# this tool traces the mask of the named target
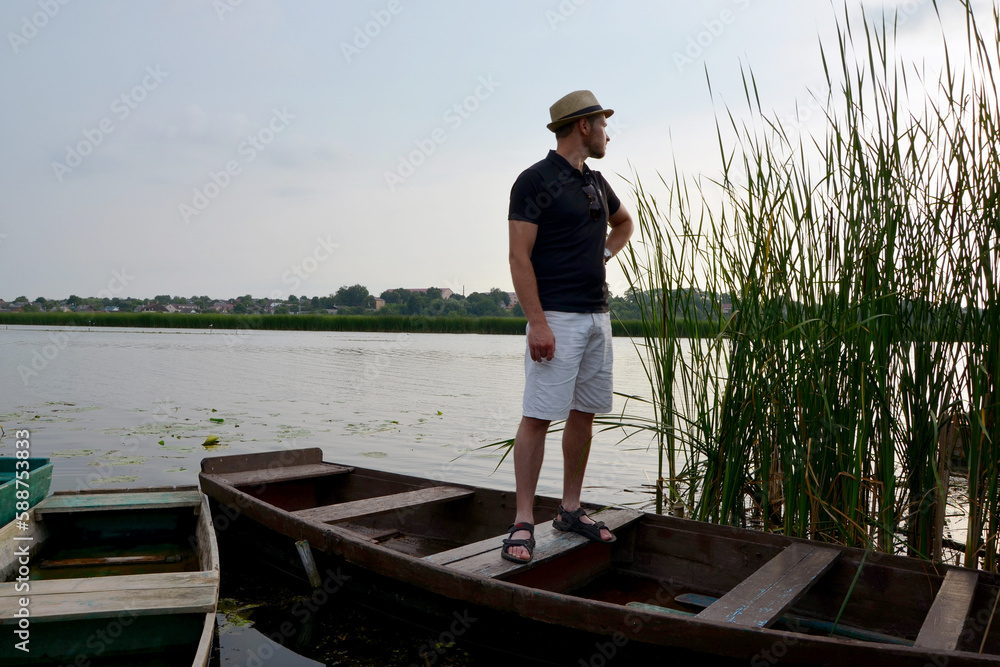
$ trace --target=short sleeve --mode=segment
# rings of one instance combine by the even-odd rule
[[[606,200],[608,204],[608,212],[609,216],[615,214],[621,205],[619,198],[617,196],[605,178],[601,174],[601,178],[606,195]]]
[[[542,188],[541,176],[535,169],[528,169],[521,173],[512,187],[510,196],[508,220],[518,220],[538,224],[541,211],[536,203]]]

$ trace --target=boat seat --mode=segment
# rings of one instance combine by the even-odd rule
[[[949,569],[913,645],[920,648],[950,651],[955,650],[963,631],[973,598],[978,580],[978,575],[974,570],[960,569]]]
[[[81,512],[100,510],[117,510],[121,511],[140,508],[148,511],[153,504],[158,508],[167,508],[191,506],[197,511],[201,504],[201,492],[195,488],[178,490],[137,493],[88,493],[84,494],[70,493],[57,493],[40,502],[34,509],[35,518],[42,517],[47,514]]]
[[[309,463],[305,464],[222,473],[208,473],[233,486],[258,486],[273,483],[286,482],[346,474],[352,472],[353,468],[326,463]]]
[[[19,598],[29,597],[31,620],[57,621],[82,618],[102,618],[117,617],[124,612],[139,616],[150,614],[210,613],[215,611],[219,581],[219,571],[189,572],[149,574],[29,581],[30,593],[15,591],[16,582],[0,583],[0,625],[15,625],[18,621],[16,613],[20,608]]]
[[[842,552],[838,549],[810,544],[793,543],[718,600],[697,615],[699,619],[727,623],[750,628],[767,628],[776,622],[832,565]]]
[[[294,512],[295,515],[308,520],[324,523],[330,523],[394,512],[411,512],[420,507],[474,496],[474,491],[470,489],[450,486],[436,486],[360,500],[309,508]]]
[[[424,557],[424,561],[444,566],[457,571],[493,578],[504,577],[535,566],[591,543],[589,539],[579,534],[555,529],[551,521],[535,525],[534,535],[536,542],[532,560],[524,564],[515,563],[501,558],[502,540],[508,537],[508,533]],[[627,525],[643,516],[641,512],[623,508],[612,508],[590,514],[595,521],[603,521],[612,532]]]

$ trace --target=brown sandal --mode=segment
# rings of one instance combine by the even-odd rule
[[[535,546],[534,531],[534,525],[527,522],[519,522],[511,526],[509,530],[510,535],[518,531],[524,530],[530,533],[532,537],[525,539],[515,539],[507,538],[503,539],[503,546],[501,552],[502,559],[521,564],[530,562],[533,556],[533,550]],[[521,546],[526,548],[529,553],[528,559],[523,559],[515,557],[508,552],[508,548],[512,546]]]
[[[558,518],[553,521],[553,526],[559,530],[575,532],[584,536],[593,541],[608,544],[616,541],[616,536],[607,528],[605,523],[601,521],[597,521],[592,524],[585,523],[581,521],[581,517],[588,514],[582,506],[572,512],[565,510],[560,504]],[[607,540],[602,540],[601,533],[601,529],[607,529],[611,535],[611,539]]]

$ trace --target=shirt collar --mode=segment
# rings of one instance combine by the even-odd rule
[[[574,167],[561,155],[557,153],[555,149],[550,149],[547,159],[557,166],[562,171],[566,171],[575,172],[582,175],[584,179],[589,181],[591,171],[588,165],[584,162],[581,170],[579,170]]]

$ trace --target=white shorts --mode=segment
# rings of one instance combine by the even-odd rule
[[[611,412],[613,408],[612,365],[613,360],[612,333],[609,313],[574,313],[545,311],[546,320],[555,337],[555,354],[552,360],[537,362],[532,360],[526,344],[525,361],[526,380],[523,401],[523,416],[549,421],[567,419],[571,410],[594,414]]]

